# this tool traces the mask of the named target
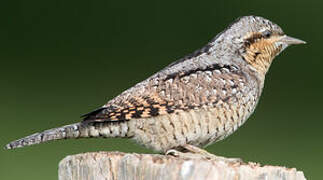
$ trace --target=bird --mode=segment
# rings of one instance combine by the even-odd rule
[[[305,44],[306,42],[286,35],[280,26],[263,17],[250,15],[238,18],[203,47],[188,55],[170,64],[161,70],[118,95],[99,108],[82,116],[81,122],[47,130],[13,141],[6,145],[4,149],[13,149],[54,140],[84,138],[109,138],[118,137],[132,139],[145,147],[161,153],[180,153],[187,151],[196,153],[207,154],[203,148],[209,145],[224,139],[237,130],[253,113],[258,103],[264,87],[265,77],[275,57],[290,45],[299,44]]]

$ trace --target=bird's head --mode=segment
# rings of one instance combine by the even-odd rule
[[[297,44],[304,44],[305,42],[301,40],[285,35],[282,29],[276,24],[266,19],[261,17],[251,16],[246,16],[240,18],[235,22],[225,31],[224,35],[225,39],[224,41],[233,43],[236,48],[238,48],[237,53],[242,56],[243,60],[247,62],[253,68],[261,74],[265,75],[269,68],[273,59],[281,52],[290,45]]]

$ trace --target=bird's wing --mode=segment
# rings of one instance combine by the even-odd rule
[[[85,121],[92,122],[117,121],[125,121],[137,118],[147,118],[160,115],[168,114],[180,111],[187,111],[193,109],[197,109],[203,106],[215,106],[219,103],[230,100],[234,96],[232,95],[240,90],[239,82],[246,81],[244,77],[236,66],[216,64],[212,64],[201,68],[195,68],[185,71],[179,71],[166,74],[157,74],[129,89],[110,101],[101,108],[98,109],[83,116]]]
[[[150,94],[152,95],[139,96],[135,96],[131,97],[113,105],[106,105],[103,107],[89,113],[83,116],[85,121],[93,121],[97,122],[108,121],[121,121],[130,120],[136,118],[145,118],[171,113],[175,111],[175,107],[173,102],[162,99],[158,95]]]

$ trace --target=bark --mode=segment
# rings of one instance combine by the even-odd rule
[[[257,163],[231,163],[224,161],[214,161],[192,156],[191,158],[184,158],[154,154],[138,154],[134,153],[130,154],[118,152],[94,152],[68,156],[61,161],[59,165],[59,180],[137,180],[135,179],[146,180],[197,180],[199,179],[204,180],[261,180],[304,180],[305,178],[302,171],[298,171],[294,168],[290,168],[268,165],[262,166]]]

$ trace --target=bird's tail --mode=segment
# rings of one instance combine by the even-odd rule
[[[79,132],[81,124],[79,123],[74,123],[76,124],[67,125],[62,127],[46,130],[40,133],[36,133],[26,137],[16,140],[11,142],[5,146],[5,149],[13,149],[31,145],[36,144],[38,144],[49,141],[62,139],[69,138],[75,138],[79,137]]]
[[[114,123],[116,124],[103,123],[99,123],[93,124],[80,122],[82,123],[77,123],[64,126],[57,128],[46,130],[40,133],[36,133],[31,135],[11,142],[5,146],[5,149],[13,149],[31,145],[38,144],[49,141],[64,139],[80,138],[95,137],[123,137],[127,136],[128,128],[126,124]]]

